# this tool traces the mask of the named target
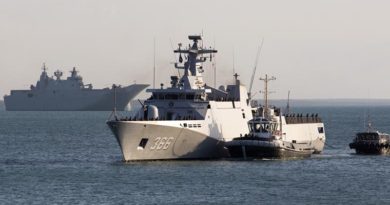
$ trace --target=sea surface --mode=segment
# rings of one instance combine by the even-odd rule
[[[119,146],[105,123],[111,112],[12,112],[0,111],[0,204],[390,204],[390,156],[358,156],[348,146],[356,132],[364,130],[364,124],[367,120],[365,116],[370,115],[375,128],[381,131],[390,133],[390,107],[333,107],[305,107],[293,108],[297,112],[319,113],[324,120],[327,139],[327,145],[323,154],[302,160],[279,160],[233,161],[224,160],[208,161],[160,161],[123,163]]]

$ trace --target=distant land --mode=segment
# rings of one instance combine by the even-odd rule
[[[390,99],[290,99],[290,107],[338,107],[342,106],[349,107],[361,107],[384,106],[390,106]],[[270,104],[279,107],[286,107],[287,100],[274,100],[270,99]],[[140,106],[138,101],[131,101],[128,108],[132,108],[136,109]],[[0,99],[0,111],[4,111],[5,109],[4,101]],[[263,104],[263,99],[256,99],[258,103]]]
[[[290,99],[290,107],[324,107],[344,106],[348,107],[355,106],[362,106],[364,107],[369,106],[367,107],[374,106],[390,106],[390,99]],[[270,100],[270,104],[274,105],[278,107],[284,107],[288,104],[286,99],[284,100]],[[262,104],[264,100],[260,99],[257,101]]]

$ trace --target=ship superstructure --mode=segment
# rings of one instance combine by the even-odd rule
[[[148,86],[143,84],[135,84],[125,87],[114,85],[110,88],[98,89],[93,89],[92,84],[84,84],[83,79],[78,73],[75,67],[70,71],[70,76],[65,79],[61,79],[63,72],[56,70],[53,77],[48,77],[47,68],[44,63],[40,77],[36,84],[30,86],[30,90],[11,90],[11,94],[4,96],[4,100],[7,111],[74,111],[87,110],[98,111],[111,110],[115,107],[119,110],[123,110],[128,103],[132,99]]]
[[[122,152],[124,160],[149,160],[172,159],[202,159],[228,157],[228,153],[223,142],[232,140],[235,136],[249,132],[246,122],[252,118],[252,110],[250,106],[246,88],[240,84],[236,74],[235,83],[218,89],[208,86],[203,80],[203,63],[212,59],[217,50],[200,46],[201,36],[195,35],[188,38],[194,43],[185,49],[180,45],[174,52],[179,55],[179,62],[175,64],[176,69],[184,71],[182,76],[171,76],[171,87],[154,89],[148,89],[147,92],[151,93],[151,97],[147,99],[137,115],[113,120],[107,122],[118,142]]]

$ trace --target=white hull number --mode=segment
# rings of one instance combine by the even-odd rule
[[[156,137],[154,141],[154,145],[151,147],[149,148],[152,150],[162,150],[160,149],[164,150],[168,149],[171,143],[174,139],[173,137]]]

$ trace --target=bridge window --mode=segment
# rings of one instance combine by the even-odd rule
[[[257,132],[257,133],[261,131],[262,129],[262,125],[258,123],[251,123],[249,127],[250,131],[253,132]]]
[[[266,133],[277,130],[278,126],[276,123],[270,123],[272,124],[266,123],[253,123],[249,125],[249,128],[250,132],[265,133]]]
[[[185,99],[185,95],[183,94],[179,94],[178,98],[181,99]]]
[[[175,99],[173,100],[178,99],[178,95],[176,94],[167,94],[165,97],[165,99]]]
[[[192,94],[188,94],[187,96],[186,94],[186,99],[189,100],[193,100],[194,99],[194,95]]]

